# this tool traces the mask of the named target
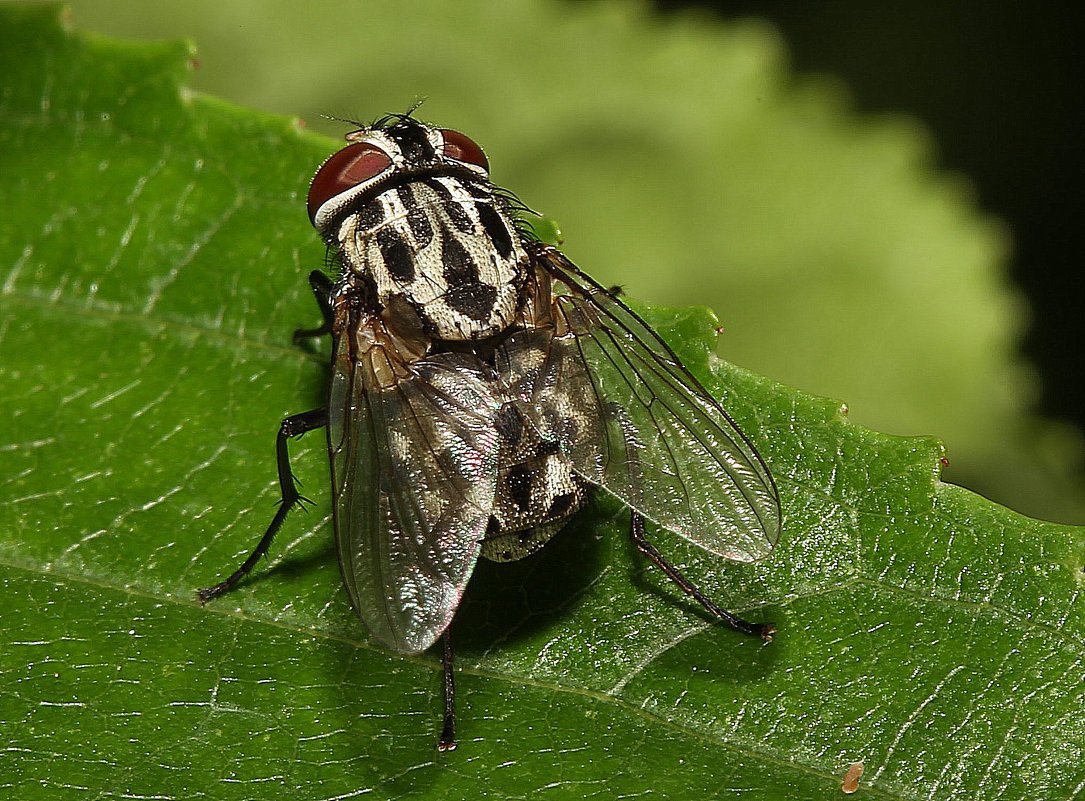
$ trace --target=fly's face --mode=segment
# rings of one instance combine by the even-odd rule
[[[505,197],[497,193],[488,178],[488,162],[480,147],[460,132],[425,126],[407,117],[391,125],[363,128],[347,136],[350,144],[327,160],[317,173],[309,191],[309,214],[314,225],[340,257],[346,285],[363,286],[371,298],[371,313],[381,315],[387,327],[402,336],[450,341],[470,341],[490,338],[511,326],[521,305],[527,259]]]

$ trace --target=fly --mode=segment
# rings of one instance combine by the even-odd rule
[[[302,502],[289,466],[288,440],[326,426],[333,488],[335,536],[341,573],[354,608],[372,635],[397,653],[417,654],[442,641],[445,707],[439,750],[455,749],[453,654],[449,629],[477,560],[515,561],[541,548],[585,502],[589,492],[600,488],[630,507],[630,536],[638,550],[717,619],[740,632],[771,640],[774,626],[744,620],[717,606],[663,557],[646,535],[645,520],[672,531],[712,554],[741,563],[764,558],[776,544],[781,522],[778,492],[768,468],[751,443],[660,337],[614,293],[584,274],[558,250],[535,239],[521,220],[525,210],[513,196],[490,183],[488,160],[479,145],[461,133],[424,124],[408,114],[387,116],[346,136],[348,144],[320,166],[307,193],[310,220],[329,246],[340,271],[334,278],[315,270],[308,278],[324,317],[323,326],[294,333],[296,338],[331,334],[333,356],[327,406],[283,419],[276,442],[281,505],[254,551],[229,578],[198,593],[204,603],[238,585],[267,551],[290,510]]]

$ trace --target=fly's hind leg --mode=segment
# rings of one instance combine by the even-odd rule
[[[660,552],[646,537],[644,518],[636,511],[632,512],[631,539],[636,548],[658,567],[676,584],[711,614],[728,626],[742,633],[761,637],[766,642],[770,641],[776,630],[772,624],[749,622],[719,607],[677,569],[666,560]]]
[[[292,508],[307,501],[299,492],[289,462],[288,442],[290,438],[327,425],[328,415],[325,407],[284,418],[276,439],[277,465],[281,497],[281,503],[273,519],[255,549],[237,570],[222,582],[197,592],[200,602],[204,603],[233,589],[255,566],[268,551],[274,537]]]
[[[771,624],[747,621],[720,607],[684,576],[680,571],[667,561],[661,553],[647,538],[645,530],[645,517],[631,509],[631,523],[630,536],[635,547],[658,567],[684,592],[696,600],[705,610],[732,629],[747,634],[761,637],[764,641],[769,642],[777,629]],[[635,430],[622,407],[614,402],[605,406],[605,413],[616,420],[622,431],[629,457],[628,464],[631,476],[636,479],[640,479],[640,464],[637,460],[638,445],[637,438],[631,433]]]
[[[439,751],[450,751],[456,749],[455,724],[455,686],[453,668],[453,652],[449,627],[442,635],[442,660],[444,691],[444,709],[443,724],[438,746]]]

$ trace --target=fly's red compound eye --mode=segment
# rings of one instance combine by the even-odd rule
[[[487,158],[479,145],[462,133],[449,129],[441,129],[444,143],[443,148],[443,154],[448,157],[480,167],[488,172],[489,166]]]
[[[311,221],[315,220],[316,213],[324,203],[343,192],[373,178],[391,167],[391,160],[385,152],[367,142],[359,142],[347,146],[330,157],[320,168],[312,180],[308,195],[308,210]]]

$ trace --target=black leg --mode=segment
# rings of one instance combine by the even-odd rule
[[[231,590],[249,573],[267,552],[275,535],[291,509],[307,500],[298,491],[289,463],[288,442],[290,438],[327,425],[327,410],[322,408],[287,417],[282,421],[276,442],[278,476],[281,494],[281,503],[273,519],[255,549],[239,568],[225,580],[211,587],[202,589],[197,592],[200,602],[204,603]]]
[[[439,751],[450,751],[455,749],[457,745],[455,738],[455,686],[453,670],[453,652],[449,627],[442,635],[443,652],[442,659],[444,678],[444,720],[438,746]]]
[[[631,538],[637,549],[647,557],[686,593],[699,602],[707,611],[730,627],[743,633],[761,637],[766,642],[770,641],[776,630],[772,624],[762,624],[749,622],[719,607],[667,561],[654,545],[646,538],[644,518],[636,512],[632,512]]]
[[[293,341],[297,345],[303,338],[324,336],[332,332],[333,313],[332,308],[332,298],[333,284],[330,278],[324,273],[318,270],[313,270],[309,276],[309,282],[321,311],[323,318],[323,323],[319,328],[311,329],[297,329],[293,335]]]

